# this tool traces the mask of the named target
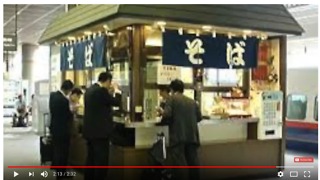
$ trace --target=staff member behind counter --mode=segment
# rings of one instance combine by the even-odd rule
[[[121,96],[117,92],[115,98],[111,95],[116,91],[120,89],[112,86],[112,75],[107,72],[102,72],[98,78],[98,82],[86,90],[84,97],[84,103],[85,107],[84,112],[84,116],[83,135],[87,142],[87,159],[86,166],[107,166],[109,157],[109,148],[110,138],[112,131],[113,127],[112,106],[120,106]],[[88,168],[85,173],[85,180],[101,180],[106,178],[107,174],[107,169],[96,169]]]
[[[169,99],[170,95],[170,90],[169,86],[160,86],[159,89],[160,93],[159,93],[162,99],[161,100],[159,107],[156,108],[159,108],[164,109],[167,101]],[[156,125],[162,126],[163,125],[167,125],[169,120],[171,119],[166,119],[162,117],[161,122],[157,123]],[[158,111],[158,116],[161,116],[161,113],[160,115]]]
[[[80,102],[79,104],[80,99],[83,94],[82,90],[79,88],[74,88],[71,92],[70,96],[69,100],[70,98],[70,107],[71,111],[75,114],[77,114],[77,112],[79,108],[80,106],[81,108]]]
[[[162,100],[160,104],[160,108],[164,109],[167,99],[170,97],[170,88],[167,86],[161,86],[159,87],[160,93],[160,97],[161,95]]]

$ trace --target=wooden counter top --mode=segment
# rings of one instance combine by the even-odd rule
[[[218,124],[237,123],[254,123],[258,122],[259,119],[257,118],[232,118],[230,119],[209,119],[203,120],[199,123],[198,124],[199,126],[210,125]],[[125,127],[128,128],[148,128],[158,126],[160,125],[155,125],[160,122],[160,118],[155,120],[143,122],[122,122],[124,121],[115,120],[115,122],[125,124]]]

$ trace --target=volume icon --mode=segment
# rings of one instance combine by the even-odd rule
[[[45,178],[48,177],[48,173],[49,172],[45,171],[41,173],[41,176]]]

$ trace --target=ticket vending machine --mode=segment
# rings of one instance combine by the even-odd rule
[[[257,136],[259,140],[276,139],[281,139],[282,137],[282,128],[283,124],[282,121],[283,111],[282,107],[283,101],[283,93],[280,91],[262,91],[258,93],[257,101],[258,100],[256,111],[257,114],[255,114],[259,117],[258,128],[258,132]]]

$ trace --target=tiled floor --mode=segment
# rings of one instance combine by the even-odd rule
[[[12,165],[40,165],[39,144],[39,137],[35,135],[32,131],[31,127],[25,128],[10,128],[10,119],[4,119],[4,154],[5,180],[14,179],[31,179],[35,180],[40,179],[44,179],[49,180],[54,179],[51,171],[46,169],[27,169],[23,170],[19,169],[9,169],[5,167]],[[311,165],[316,166],[313,170],[312,168],[311,178],[304,177],[304,171],[308,171],[308,169],[291,169],[287,168],[284,172],[284,176],[281,178],[277,178],[275,174],[275,178],[270,178],[267,180],[274,179],[302,179],[315,180],[317,176],[318,169],[317,165],[319,160],[316,158],[314,163]],[[291,166],[298,165],[294,163],[294,156],[312,156],[307,154],[295,152],[286,152],[286,166]],[[296,178],[290,178],[290,171],[298,171],[300,177]],[[47,178],[42,178],[40,174],[44,171],[47,171],[49,174]],[[78,172],[76,179],[82,180],[84,178]],[[13,178],[14,171],[20,174],[17,177]],[[29,172],[34,173],[34,177],[28,177]],[[311,166],[308,164],[299,164],[302,165],[306,165]]]

